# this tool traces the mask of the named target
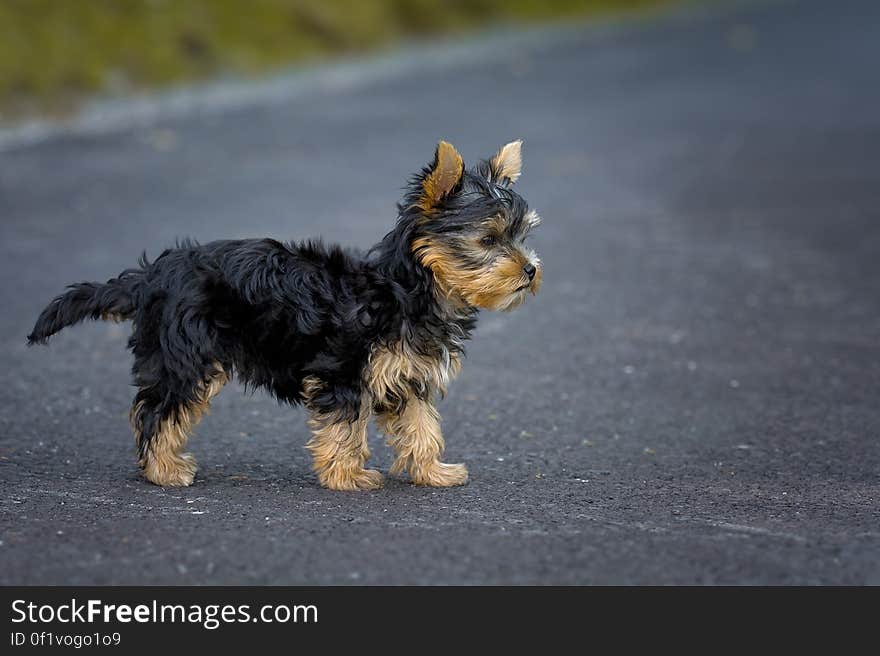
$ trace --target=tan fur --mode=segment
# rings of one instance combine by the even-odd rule
[[[176,417],[162,421],[157,434],[153,436],[145,453],[139,463],[147,479],[156,485],[165,486],[189,486],[193,481],[197,468],[195,460],[191,454],[183,453],[189,434],[193,428],[209,410],[210,401],[230,379],[224,370],[218,364],[215,371],[199,390],[199,397],[196,402],[180,409]],[[136,438],[140,441],[139,428],[132,423]],[[132,407],[131,418],[135,417],[138,407]]]
[[[437,394],[445,394],[447,384],[457,375],[461,367],[459,356],[447,354],[434,358],[411,352],[404,344],[398,343],[392,346],[376,349],[371,358],[367,381],[374,402],[381,406],[390,406],[394,409],[380,413],[378,419],[379,426],[388,436],[388,444],[397,450],[397,458],[391,469],[392,475],[408,470],[414,483],[419,485],[448,486],[465,484],[468,473],[463,465],[450,465],[439,462],[444,446],[439,415],[430,399]]]
[[[435,164],[431,172],[422,183],[424,192],[421,205],[423,209],[427,210],[433,207],[452,190],[462,177],[464,168],[462,157],[450,143],[441,140],[437,146]]]
[[[521,148],[522,144],[522,140],[517,140],[504,145],[490,161],[491,168],[497,178],[509,178],[512,182],[516,182],[521,175],[522,165]]]
[[[312,408],[309,422],[313,435],[307,446],[314,459],[313,467],[322,485],[334,490],[353,490],[374,489],[382,486],[383,480],[380,472],[363,467],[370,456],[367,441],[367,426],[373,406],[393,408],[379,414],[379,425],[389,436],[388,443],[396,449],[398,455],[391,472],[396,474],[408,470],[415,484],[438,486],[462,485],[467,481],[467,472],[463,465],[450,465],[439,462],[444,446],[437,411],[429,400],[433,395],[445,393],[446,385],[460,370],[460,361],[457,356],[447,354],[434,358],[415,354],[400,343],[387,347],[376,348],[365,376],[367,389],[357,418],[353,421],[335,414],[323,414]],[[307,408],[311,406],[311,400],[320,389],[320,380],[308,377],[304,382],[303,399]]]
[[[434,358],[414,353],[403,344],[399,342],[389,347],[377,348],[371,356],[367,379],[367,384],[375,403],[385,404],[394,399],[401,400],[406,399],[412,392],[412,385],[417,385],[417,391],[426,396],[436,394],[445,396],[447,385],[460,372],[461,364],[458,355],[446,353]]]
[[[388,436],[388,444],[396,450],[397,458],[390,470],[393,475],[408,470],[414,484],[441,487],[461,485],[467,483],[468,473],[464,464],[447,464],[439,461],[444,449],[444,441],[440,428],[440,416],[430,402],[410,396],[400,412],[380,414],[379,419],[379,426]]]
[[[322,486],[336,490],[364,490],[381,488],[383,484],[383,477],[379,471],[365,469],[364,465],[370,455],[367,442],[367,424],[370,415],[369,398],[365,394],[358,416],[353,423],[333,413],[328,414],[319,412],[313,408],[309,408],[310,417],[308,422],[313,434],[307,446],[313,457],[313,468],[316,472]],[[320,388],[320,381],[314,378],[307,378],[304,382],[303,396],[307,407],[311,405],[310,399]]]
[[[481,269],[473,270],[459,266],[458,254],[442,243],[437,243],[430,237],[422,237],[413,241],[412,249],[423,265],[431,270],[438,288],[451,302],[492,310],[510,310],[522,303],[525,297],[524,291],[536,292],[540,282],[540,268],[535,278],[526,289],[516,292],[527,281],[522,268],[529,261],[520,251],[513,251]]]
[[[188,486],[192,484],[197,468],[194,457],[190,454],[182,452],[193,424],[187,415],[183,414],[178,421],[167,420],[162,423],[158,433],[154,436],[146,453],[140,462],[145,477],[151,482],[160,486]]]

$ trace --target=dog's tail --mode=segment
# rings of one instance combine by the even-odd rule
[[[66,327],[87,319],[123,320],[132,318],[136,310],[132,289],[132,278],[136,271],[126,271],[118,278],[111,279],[107,283],[87,282],[70,285],[67,291],[53,299],[40,315],[28,339],[28,345],[45,344],[51,336]]]

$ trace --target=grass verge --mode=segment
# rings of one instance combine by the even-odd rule
[[[3,0],[0,4],[0,120],[35,114],[64,114],[85,98],[98,94],[120,96],[145,89],[222,75],[244,77],[263,73],[297,62],[336,54],[364,52],[395,43],[401,39],[457,33],[499,23],[528,23],[638,10],[669,3],[673,0]]]

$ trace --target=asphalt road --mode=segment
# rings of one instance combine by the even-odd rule
[[[433,66],[401,66],[397,73],[315,88],[291,98],[98,134],[61,137],[0,153],[0,371],[0,584],[468,584],[475,583],[670,584],[880,584],[880,79],[880,5],[872,1],[831,3],[816,1],[770,3],[527,38],[508,36],[473,56],[445,57]],[[429,159],[438,137],[453,141],[470,162],[518,136],[525,140],[521,192],[545,218],[533,241],[546,266],[543,292],[513,314],[484,314],[459,379],[441,406],[450,462],[467,462],[472,480],[464,489],[424,489],[392,477],[378,493],[343,493],[321,490],[309,469],[304,414],[230,385],[190,442],[201,469],[191,489],[159,489],[138,478],[126,416],[131,396],[125,325],[92,324],[69,329],[45,348],[25,348],[25,337],[42,305],[70,281],[107,278],[187,234],[201,240],[247,236],[326,239],[366,247],[389,229],[403,179]],[[392,455],[373,431],[374,463],[387,472]]]

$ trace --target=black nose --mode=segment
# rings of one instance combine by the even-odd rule
[[[530,263],[528,263],[523,266],[523,269],[530,281],[534,279],[536,272],[536,267]]]

